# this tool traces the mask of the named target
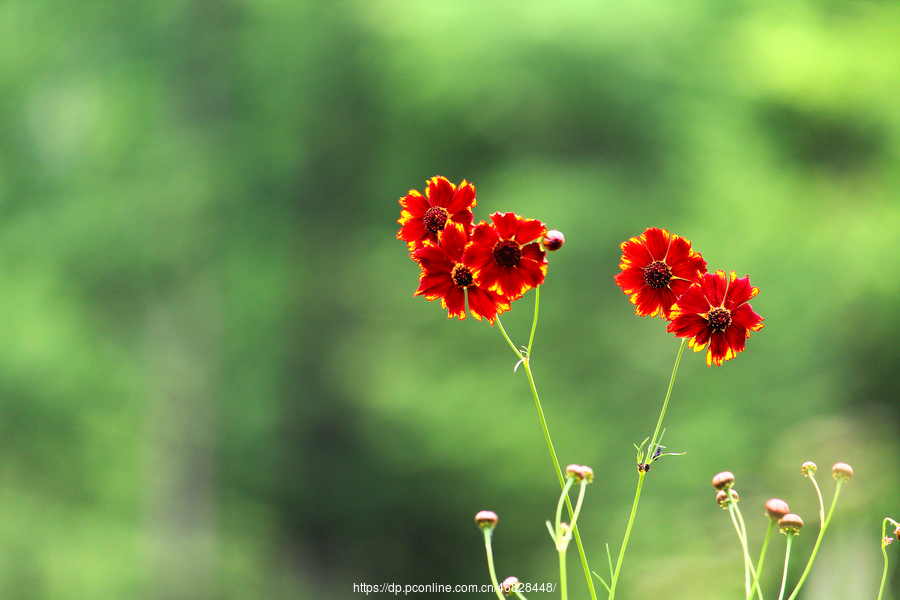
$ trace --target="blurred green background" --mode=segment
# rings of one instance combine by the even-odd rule
[[[489,583],[476,511],[491,508],[501,516],[493,541],[499,574],[531,582],[557,581],[556,555],[543,522],[553,516],[559,491],[524,375],[497,328],[475,320],[449,321],[439,304],[413,297],[419,271],[396,236],[399,198],[437,174],[477,185],[476,221],[502,210],[540,219],[566,234],[566,247],[550,258],[533,358],[534,371],[561,462],[591,465],[596,473],[580,522],[592,566],[603,573],[606,542],[618,553],[636,480],[633,445],[652,433],[679,344],[658,319],[640,319],[614,282],[622,241],[655,225],[689,238],[714,269],[735,270],[762,290],[752,305],[766,320],[737,360],[708,369],[701,354],[685,354],[666,421],[668,449],[688,454],[659,461],[649,475],[620,584],[620,598],[743,598],[742,556],[728,516],[714,504],[713,474],[733,470],[755,555],[765,531],[764,501],[781,496],[808,524],[796,543],[791,578],[801,572],[818,528],[814,493],[798,466],[815,460],[826,502],[834,492],[829,467],[839,459],[855,467],[802,597],[822,600],[874,598],[881,574],[880,523],[885,515],[900,519],[897,434],[900,349],[900,8],[896,2],[445,2],[5,1],[0,7],[0,597],[21,599],[223,599],[358,598],[353,583]],[[528,341],[533,291],[502,318],[517,344]],[[773,541],[763,588],[776,594],[784,540]],[[573,597],[588,597],[574,548],[568,562]],[[492,597],[488,594],[419,594],[433,598]],[[900,594],[896,569],[888,584]]]

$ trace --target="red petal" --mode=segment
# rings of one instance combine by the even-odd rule
[[[454,214],[460,213],[464,211],[471,213],[471,209],[477,205],[475,191],[475,186],[464,179],[446,207],[449,213]]]
[[[517,231],[514,238],[520,245],[524,245],[544,236],[547,231],[545,224],[538,220],[532,219],[521,219],[520,217]]]
[[[639,238],[633,237],[619,245],[623,253],[620,266],[624,270],[630,267],[640,268],[641,269],[651,262],[653,262],[653,258],[649,250],[644,245]]]
[[[652,260],[662,260],[666,257],[671,241],[670,233],[666,230],[657,228],[649,228],[639,237],[653,258]]]
[[[616,284],[620,286],[625,294],[633,294],[643,287],[647,285],[643,271],[637,268],[630,268],[618,274],[614,278]]]
[[[748,276],[738,279],[732,270],[731,277],[726,296],[724,307],[729,309],[733,309],[747,302],[759,293],[758,288],[751,287]]]
[[[448,292],[442,299],[442,306],[448,309],[448,319],[458,315],[460,321],[466,318],[465,305],[465,294],[463,289],[453,284],[453,289]]]
[[[749,336],[749,331],[757,331],[763,328],[763,318],[752,310],[751,304],[743,304],[736,309],[731,311],[732,323],[737,324],[748,330],[748,338]]]
[[[435,176],[430,179],[425,192],[431,206],[438,206],[447,208],[453,198],[455,191],[455,186],[444,177],[440,176]]]
[[[496,227],[499,238],[506,239],[514,239],[518,228],[520,218],[516,214],[511,212],[503,213],[498,212],[490,215],[490,217]]]

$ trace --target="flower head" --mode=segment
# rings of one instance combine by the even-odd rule
[[[615,276],[615,280],[636,307],[635,311],[638,316],[658,316],[668,320],[673,306],[680,296],[707,271],[706,262],[699,253],[692,251],[690,241],[658,228],[648,228],[642,235],[631,238],[620,245],[623,252],[620,267],[622,272]]]
[[[800,529],[803,527],[803,521],[797,514],[789,513],[779,519],[778,523],[781,533],[784,533],[788,535],[794,535],[799,534]]]
[[[766,511],[769,517],[774,520],[777,521],[789,513],[789,508],[787,503],[780,499],[774,498],[767,501],[765,505]]]
[[[709,346],[706,359],[708,365],[721,365],[745,349],[745,339],[750,337],[750,332],[762,329],[762,317],[754,312],[748,301],[758,294],[758,288],[751,287],[748,276],[738,279],[733,270],[728,278],[723,270],[713,274],[703,274],[699,283],[693,285],[680,297],[672,311],[672,321],[667,327],[667,331],[683,338],[691,338],[688,345],[698,352]]]
[[[475,186],[464,179],[458,188],[444,177],[435,176],[428,181],[424,196],[416,190],[410,190],[407,196],[398,200],[402,208],[399,223],[401,227],[397,234],[397,238],[407,242],[410,253],[423,247],[425,241],[437,242],[437,235],[450,222],[460,224],[467,234],[471,233],[474,219],[472,208],[476,205]]]
[[[528,290],[543,283],[547,269],[546,253],[541,247],[540,240],[547,230],[543,223],[534,219],[527,219],[511,213],[494,213],[490,216],[493,223],[480,222],[475,228],[471,237],[471,242],[465,249],[463,261],[473,272],[476,284],[483,289],[493,290],[511,301],[518,299]]]
[[[477,526],[482,529],[487,528],[491,529],[495,527],[498,521],[498,515],[492,511],[483,510],[478,512],[475,517],[475,521]]]
[[[438,235],[439,243],[434,243],[429,240],[425,241],[423,247],[413,252],[412,257],[421,265],[420,285],[414,295],[423,295],[430,301],[441,299],[442,306],[448,309],[448,319],[457,315],[461,321],[466,315],[466,299],[470,313],[478,320],[485,318],[493,325],[496,315],[510,309],[510,302],[495,291],[485,289],[475,284],[471,269],[462,262],[463,251],[467,243],[467,236],[462,226],[451,222]]]

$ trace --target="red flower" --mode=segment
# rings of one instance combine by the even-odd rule
[[[462,261],[463,251],[469,239],[462,225],[450,222],[438,235],[438,244],[426,239],[423,246],[411,255],[421,265],[420,285],[414,295],[423,295],[430,301],[440,298],[442,306],[448,309],[448,319],[457,315],[461,321],[466,315],[466,297],[470,313],[478,320],[485,318],[493,325],[496,315],[510,309],[510,302],[498,293],[481,288],[475,284],[471,270]]]
[[[513,213],[495,213],[491,215],[492,224],[483,221],[476,226],[471,237],[471,242],[465,249],[463,261],[473,272],[477,284],[482,288],[493,290],[512,301],[519,299],[527,290],[542,284],[547,270],[546,254],[539,241],[546,232],[546,226],[538,220],[523,218]]]
[[[402,207],[399,223],[401,227],[397,234],[397,238],[406,241],[411,253],[423,247],[426,240],[437,243],[437,235],[450,221],[462,225],[467,235],[472,232],[474,216],[471,209],[476,205],[475,186],[464,180],[458,188],[444,177],[436,176],[428,181],[424,196],[416,190],[411,190],[407,196],[398,200]]]
[[[705,261],[699,253],[692,251],[690,241],[658,228],[649,228],[639,237],[633,237],[619,245],[623,252],[620,267],[622,272],[615,276],[615,280],[636,307],[635,311],[638,316],[658,316],[668,320],[673,306],[678,298],[707,271]]]
[[[759,289],[750,285],[749,276],[738,279],[733,270],[727,280],[725,271],[716,271],[714,275],[708,273],[703,275],[699,283],[692,286],[680,297],[672,311],[672,321],[667,327],[667,331],[683,338],[690,338],[689,345],[696,352],[701,351],[709,344],[706,360],[708,365],[721,365],[745,349],[745,339],[750,337],[750,332],[762,329],[763,318],[754,312],[748,301],[759,293]]]

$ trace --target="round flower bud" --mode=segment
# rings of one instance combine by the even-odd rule
[[[581,466],[576,464],[571,464],[566,467],[565,474],[566,478],[572,477],[579,481],[580,481],[584,478],[584,474]]]
[[[894,534],[897,538],[899,542],[900,540],[900,525],[898,525],[894,532]]]
[[[493,529],[496,525],[498,521],[498,516],[493,511],[481,511],[476,514],[475,519],[476,525],[480,528],[485,529]]]
[[[548,251],[555,251],[560,249],[563,245],[565,240],[563,234],[557,230],[549,230],[543,237],[541,241],[544,248]]]
[[[581,466],[584,474],[584,479],[586,483],[591,483],[594,478],[594,473],[591,467],[585,466]]]
[[[778,499],[771,499],[765,503],[766,512],[772,520],[777,521],[789,513],[789,509],[788,505],[785,501]]]
[[[801,466],[801,472],[804,476],[808,476],[815,473],[817,469],[816,464],[810,461],[806,461]]]
[[[718,491],[716,499],[717,503],[724,509],[726,509],[728,504],[728,497],[729,491],[733,503],[737,503],[739,499],[738,493],[732,489],[724,490]]]
[[[717,474],[712,481],[712,486],[718,490],[723,490],[730,487],[734,484],[734,475],[730,472],[726,471]]]
[[[794,535],[794,534],[798,534],[803,525],[802,519],[797,515],[789,512],[778,521],[779,526],[782,533]]]
[[[853,475],[853,470],[849,465],[845,463],[839,462],[834,465],[832,469],[832,473],[833,477],[837,480],[849,480]]]
[[[500,585],[501,590],[504,595],[508,596],[514,592],[516,586],[518,586],[519,582],[518,578],[514,576],[510,576],[505,579]]]

